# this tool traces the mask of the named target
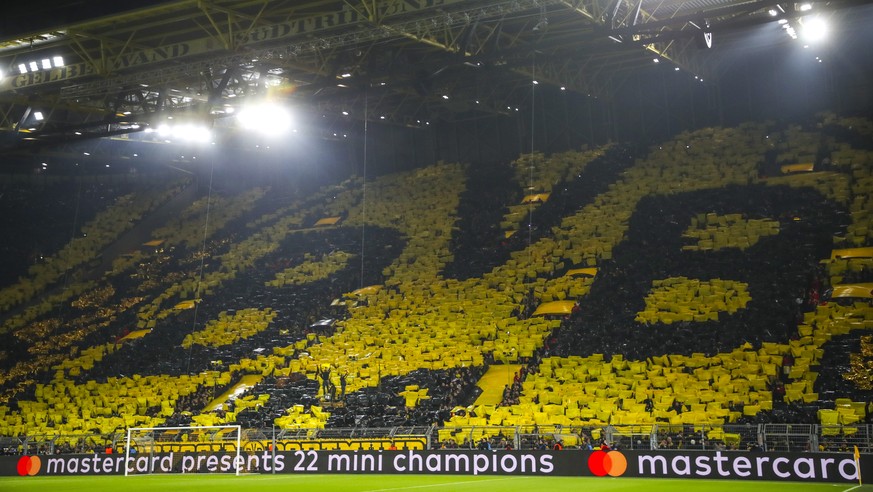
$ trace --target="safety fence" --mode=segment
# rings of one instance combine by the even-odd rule
[[[667,424],[612,425],[600,427],[570,427],[557,425],[444,427],[422,426],[372,428],[358,427],[353,428],[305,429],[258,428],[241,430],[241,445],[246,452],[274,449],[285,451],[303,450],[476,449],[544,450],[559,447],[563,449],[595,449],[605,444],[611,449],[630,450],[756,450],[776,452],[848,452],[857,447],[860,453],[873,453],[873,425],[828,426],[811,424],[784,424],[725,425],[677,425]],[[108,434],[30,435],[0,438],[0,454],[10,455],[106,452],[107,448],[117,452],[124,448],[126,432]],[[193,427],[188,431],[168,431],[152,437],[165,451],[196,452],[207,450],[217,451],[217,446],[226,446],[208,432]]]

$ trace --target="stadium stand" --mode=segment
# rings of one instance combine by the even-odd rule
[[[428,427],[432,447],[544,447],[560,440],[569,448],[606,442],[624,448],[741,449],[754,445],[787,450],[841,449],[855,442],[870,451],[873,308],[865,295],[832,296],[838,286],[873,282],[871,209],[873,150],[855,146],[847,135],[872,135],[870,122],[824,115],[814,127],[755,123],[683,133],[636,158],[621,145],[551,156],[524,156],[510,166],[476,169],[445,163],[362,182],[356,178],[303,197],[280,196],[268,188],[201,198],[150,234],[154,245],[117,259],[101,278],[50,290],[63,271],[81,269],[133,222],[180,189],[176,182],[158,191],[132,191],[96,213],[87,226],[88,242],[78,238],[57,250],[57,261],[0,292],[7,318],[2,329],[17,340],[2,357],[0,420],[5,438],[67,450],[114,444],[127,427],[240,424],[247,428],[306,432],[307,439],[331,435],[332,429]],[[495,364],[517,364],[521,369],[506,381],[502,402],[476,405],[478,379]]]

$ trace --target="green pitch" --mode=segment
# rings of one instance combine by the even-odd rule
[[[691,490],[698,492],[807,492],[873,492],[872,485],[826,484],[791,482],[755,482],[653,479],[544,477],[402,475],[250,475],[237,477],[230,475],[149,475],[126,477],[24,477],[0,478],[0,492],[50,491],[55,492],[92,492],[96,490],[122,490],[126,492],[163,492],[181,490],[188,492],[213,492],[223,490],[262,492],[291,490],[353,492],[448,491],[475,491],[526,492],[545,490],[550,492],[573,491],[619,491],[672,492]]]

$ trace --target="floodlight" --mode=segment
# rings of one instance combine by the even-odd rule
[[[291,122],[291,116],[288,110],[279,104],[271,103],[259,103],[242,108],[237,115],[237,121],[246,129],[260,132],[270,136],[278,135],[284,133],[290,128]]]
[[[188,123],[174,127],[173,132],[175,136],[181,139],[193,142],[205,142],[211,140],[211,132],[205,126]]]
[[[808,3],[805,3],[799,6],[799,10],[802,12],[804,12],[808,11],[812,9],[812,5]]]
[[[48,70],[46,69],[51,69],[51,60],[49,59],[42,59],[41,64],[42,62],[42,68]]]
[[[212,136],[209,128],[201,124],[186,122],[188,123],[174,123],[170,124],[164,123],[159,125],[155,131],[168,142],[170,138],[189,142],[202,143],[210,141]],[[150,132],[150,129],[146,129],[146,132]]]
[[[36,61],[31,61],[29,64],[29,66],[30,70],[34,72],[40,70]]]
[[[815,42],[820,41],[826,38],[829,30],[827,23],[822,17],[804,17],[802,20],[802,34],[805,39],[811,42]]]
[[[38,121],[42,121],[44,120],[44,116],[42,112],[38,111],[35,111],[33,114],[34,118]]]
[[[22,63],[18,65],[18,67],[20,74],[26,74],[27,72],[27,65],[23,63]]]
[[[63,67],[65,64],[62,56],[55,56],[54,55],[53,60],[54,67],[58,68],[59,67]]]

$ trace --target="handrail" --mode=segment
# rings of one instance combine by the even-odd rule
[[[655,424],[629,424],[598,426],[557,426],[551,425],[439,427],[435,425],[426,426],[401,426],[378,428],[281,429],[243,428],[244,442],[254,442],[274,436],[275,442],[316,442],[322,439],[345,439],[351,442],[390,441],[400,436],[426,438],[427,448],[476,448],[484,439],[494,450],[503,439],[515,449],[530,449],[563,440],[568,448],[585,448],[589,443],[594,447],[605,441],[611,446],[626,449],[654,449],[673,448],[706,450],[711,449],[745,449],[756,446],[766,450],[792,452],[852,451],[856,445],[861,453],[873,453],[873,425],[768,424],[672,424],[659,422]],[[8,436],[0,436],[0,454],[78,452],[100,452],[107,446],[116,447],[124,442],[124,432],[106,434],[75,434]]]

